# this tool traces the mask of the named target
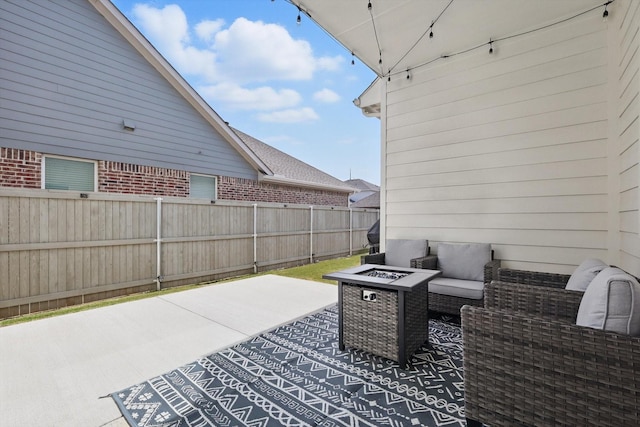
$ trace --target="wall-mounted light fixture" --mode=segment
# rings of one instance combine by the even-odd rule
[[[126,119],[124,119],[123,122],[123,129],[129,131],[134,131],[136,127],[136,124],[130,120]]]

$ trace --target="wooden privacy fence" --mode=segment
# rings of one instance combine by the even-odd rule
[[[265,204],[219,201],[214,204],[204,200],[88,193],[2,189],[0,193],[0,318],[101,299],[124,294],[216,279],[312,262],[352,254],[363,249],[367,245],[366,231],[379,217],[378,210],[349,209],[341,207]]]

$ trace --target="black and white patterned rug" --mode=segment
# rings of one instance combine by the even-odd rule
[[[111,395],[130,426],[202,427],[212,426],[464,426],[464,409],[461,327],[439,320],[430,320],[429,346],[424,346],[410,360],[410,369],[404,370],[395,362],[365,352],[349,349],[341,352],[338,348],[338,314],[336,305],[321,312],[263,334],[252,339]]]

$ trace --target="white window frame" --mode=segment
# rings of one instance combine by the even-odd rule
[[[81,162],[90,163],[94,164],[94,187],[93,192],[97,192],[98,182],[98,162],[94,160],[63,156],[46,154],[42,156],[41,171],[41,189],[46,189],[46,172],[45,168],[46,162],[46,158],[55,158],[65,160]],[[59,191],[80,191],[78,190],[56,190]]]
[[[189,198],[199,199],[204,200],[217,200],[218,198],[218,177],[214,175],[210,175],[195,173],[190,173],[189,180]],[[193,176],[197,176],[209,178],[213,178],[215,187],[214,190],[214,199],[205,199],[193,197],[191,193],[191,177]]]

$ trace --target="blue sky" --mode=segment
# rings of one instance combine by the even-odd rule
[[[375,77],[374,73],[356,59],[351,65],[351,54],[303,14],[301,25],[296,24],[297,9],[285,0],[111,0],[118,7],[213,108],[230,125],[341,180],[359,178],[380,185],[380,123],[378,119],[365,117],[352,101],[366,89]]]

